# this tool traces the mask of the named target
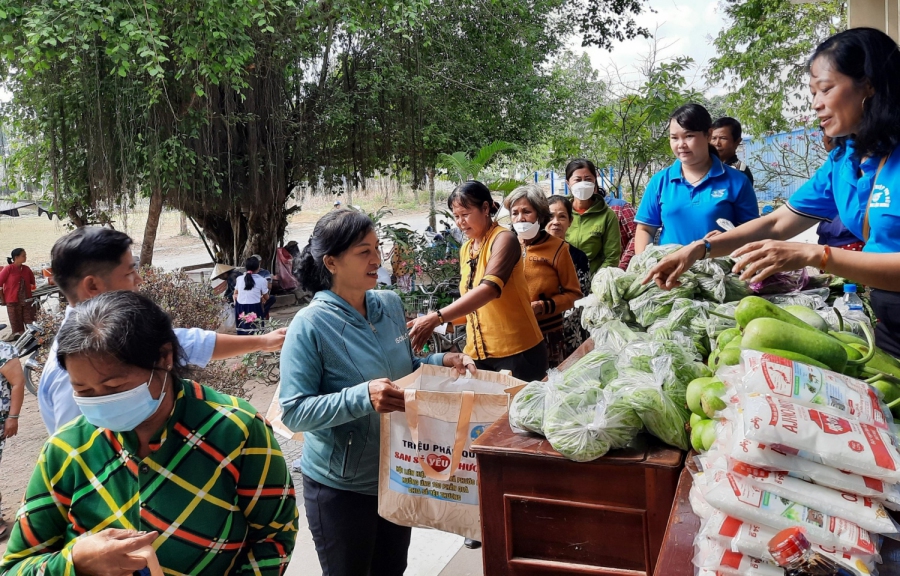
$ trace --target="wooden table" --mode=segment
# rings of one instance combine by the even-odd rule
[[[648,576],[653,573],[683,462],[684,452],[665,445],[652,436],[641,434],[629,449],[613,451],[594,462],[582,463],[572,462],[555,451],[546,439],[537,435],[513,433],[506,418],[502,417],[472,444],[479,467],[479,494],[482,522],[484,573],[491,576],[512,575],[580,574],[628,576]],[[589,339],[558,368],[564,370],[594,348]]]

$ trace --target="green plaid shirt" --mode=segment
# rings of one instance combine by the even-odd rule
[[[165,574],[281,574],[287,567],[296,538],[298,513],[291,476],[270,426],[249,403],[186,380],[171,386],[177,398],[169,422],[151,442],[151,453],[144,459],[137,457],[137,437],[132,431],[118,434],[95,426],[80,417],[59,430],[45,444],[29,484],[0,567],[0,574],[44,575],[75,575],[70,553],[77,537],[111,528],[159,531],[154,547]]]

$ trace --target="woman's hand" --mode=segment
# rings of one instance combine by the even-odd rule
[[[540,315],[544,313],[544,302],[539,300],[540,301],[535,301],[531,302],[531,307],[535,315],[536,316]]]
[[[471,357],[465,354],[457,353],[446,353],[443,358],[443,365],[446,367],[453,367],[459,377],[465,376],[467,369],[473,377],[477,369],[473,360]]]
[[[397,411],[405,411],[405,403],[404,392],[386,378],[379,379],[370,381],[368,385],[369,397],[373,407],[379,413],[387,413]]]
[[[259,350],[266,352],[276,352],[281,350],[283,346],[287,332],[287,328],[280,328],[264,335],[264,342],[263,347]]]
[[[694,264],[706,252],[703,243],[694,243],[685,246],[661,260],[658,264],[651,269],[641,283],[646,285],[650,280],[655,281],[658,287],[664,290],[670,290],[682,284],[677,279]]]
[[[750,282],[759,282],[778,272],[795,270],[808,266],[818,266],[821,260],[823,249],[820,245],[772,240],[765,240],[750,243],[734,251],[731,256],[736,260],[733,270],[742,280]]]
[[[5,422],[3,434],[3,438],[11,438],[17,435],[18,427],[18,418],[7,418]]]
[[[134,552],[151,545],[158,536],[157,532],[142,532],[110,528],[89,536],[77,539],[72,549],[72,560],[77,574],[88,576],[129,576],[147,566],[146,560],[139,556],[133,555]]]
[[[436,312],[431,312],[407,323],[407,328],[409,328],[409,337],[412,348],[417,351],[422,349],[427,340],[432,336],[435,328],[440,325],[440,321]]]

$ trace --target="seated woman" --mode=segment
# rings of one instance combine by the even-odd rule
[[[647,185],[636,216],[635,254],[641,254],[660,231],[659,244],[689,244],[721,230],[717,223],[717,219],[726,219],[738,226],[759,217],[759,207],[752,185],[745,174],[729,166],[724,165],[710,141],[712,121],[708,111],[699,104],[689,103],[674,111],[669,120],[669,143],[676,160],[671,166],[655,174]]]
[[[548,366],[547,349],[532,308],[525,278],[521,247],[513,234],[493,219],[500,208],[487,186],[477,181],[468,181],[454,189],[448,199],[448,206],[457,225],[467,238],[460,250],[461,279],[460,284],[461,297],[451,304],[409,322],[411,343],[414,349],[420,349],[438,325],[448,321],[466,316],[466,353],[470,355],[479,369],[495,371],[509,370],[514,377],[527,381],[544,379]]]
[[[505,200],[504,205],[510,213],[514,232],[522,245],[524,269],[531,305],[547,345],[549,367],[554,368],[566,359],[567,353],[563,330],[563,314],[573,307],[575,301],[582,297],[582,289],[566,242],[548,233],[545,229],[551,218],[547,199],[542,189],[533,183],[516,188]]]
[[[181,378],[181,350],[167,314],[149,299],[131,291],[108,292],[79,304],[59,331],[56,342],[58,363],[69,373],[75,399],[84,414],[62,427],[45,443],[19,511],[0,571],[21,574],[130,574],[148,565],[136,552],[152,545],[162,568],[168,573],[215,574],[244,573],[281,574],[289,563],[297,532],[297,509],[291,477],[271,428],[249,403]]]
[[[377,515],[381,413],[405,410],[404,393],[392,383],[417,369],[423,360],[415,357],[409,344],[402,301],[395,292],[375,289],[381,258],[373,222],[364,214],[354,209],[332,210],[317,222],[302,255],[302,287],[315,295],[309,306],[299,311],[289,328],[281,358],[281,388],[279,400],[283,410],[282,422],[293,431],[304,431],[304,447],[300,461],[307,519],[324,576],[368,574],[374,576],[402,575],[406,568],[411,529],[385,520]],[[457,372],[476,371],[472,359],[460,354],[431,354],[424,363],[456,367]]]

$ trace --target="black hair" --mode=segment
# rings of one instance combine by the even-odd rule
[[[339,256],[358,243],[375,228],[371,219],[363,213],[353,209],[338,209],[329,212],[317,222],[308,243],[301,253],[299,267],[301,284],[304,290],[314,293],[332,288],[333,279],[323,260],[326,255]]]
[[[488,187],[480,181],[475,180],[471,180],[457,186],[452,192],[448,198],[447,203],[448,209],[452,211],[454,204],[458,204],[464,207],[481,209],[486,202],[489,206],[489,212],[490,216],[494,216],[499,210],[500,206],[493,198]]]
[[[248,291],[253,289],[255,285],[255,282],[252,276],[254,272],[258,271],[260,267],[260,262],[258,258],[254,257],[250,257],[245,260],[245,268],[246,272],[244,276],[244,290]]]
[[[65,370],[67,357],[73,355],[109,355],[124,364],[150,370],[157,369],[164,346],[169,345],[172,351],[173,360],[171,372],[173,378],[180,378],[184,360],[184,353],[174,332],[169,315],[150,299],[136,292],[122,290],[104,293],[78,304],[60,328],[56,337],[58,362]]]
[[[575,171],[582,169],[589,169],[595,180],[595,193],[605,196],[606,192],[600,185],[598,171],[595,165],[592,161],[585,159],[573,159],[565,166],[565,178],[567,183],[570,180]]]
[[[92,227],[81,227],[57,240],[51,251],[51,265],[54,281],[66,297],[73,301],[76,294],[75,288],[82,279],[90,275],[102,276],[109,273],[120,264],[122,257],[130,248],[133,243],[132,239],[125,233],[108,228]]]
[[[13,264],[15,258],[17,258],[21,253],[25,252],[24,248],[14,248],[11,253],[11,257],[7,257],[7,261],[9,265]]]
[[[684,105],[678,108],[670,115],[669,120],[670,125],[673,120],[684,130],[708,134],[712,126],[712,120],[710,115],[706,108],[699,104],[691,102]],[[718,152],[712,144],[708,144],[710,156],[718,158]]]
[[[853,136],[855,152],[861,158],[867,156],[886,156],[900,143],[900,56],[896,42],[883,32],[872,28],[852,28],[831,36],[817,47],[808,64],[810,68],[815,60],[821,57],[827,58],[838,72],[849,77],[860,86],[871,86],[874,93],[863,101],[863,115],[857,132]],[[834,138],[836,146],[844,146],[847,137]]]
[[[571,201],[566,197],[561,195],[553,194],[548,199],[548,205],[552,207],[554,204],[561,203],[564,207],[568,214],[569,219],[571,222],[573,215],[573,210]]]
[[[729,128],[735,143],[739,143],[742,138],[742,127],[739,121],[732,117],[724,116],[714,121],[711,126],[711,129]]]

